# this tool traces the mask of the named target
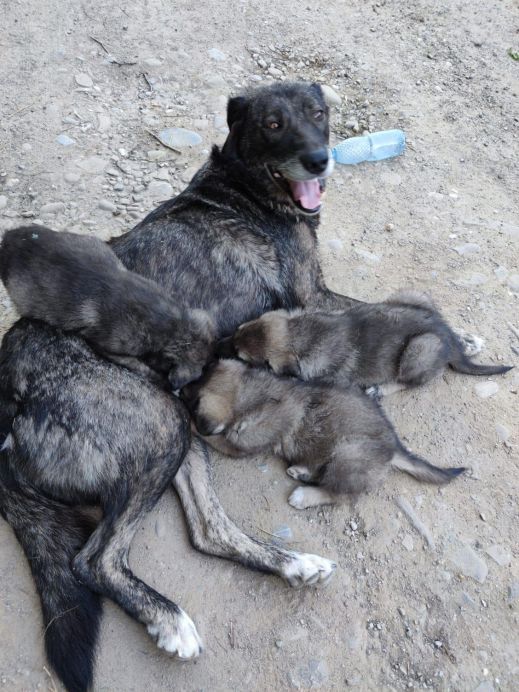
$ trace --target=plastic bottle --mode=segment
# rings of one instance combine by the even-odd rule
[[[353,165],[366,161],[378,161],[399,155],[405,150],[405,132],[396,129],[394,130],[382,131],[363,136],[351,138],[344,140],[331,149],[332,155],[336,162],[340,164],[349,164]]]

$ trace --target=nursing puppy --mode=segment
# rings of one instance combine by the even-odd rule
[[[40,320],[62,330],[80,335],[105,356],[119,364],[152,377],[168,375],[173,388],[177,389],[200,376],[203,367],[212,354],[215,334],[212,319],[202,310],[179,310],[156,283],[126,269],[107,244],[96,238],[63,232],[58,233],[42,226],[33,225],[6,231],[0,249],[0,276],[17,310],[22,316]]]
[[[447,365],[457,372],[474,375],[500,374],[509,371],[509,366],[482,365],[474,363],[464,354],[461,342],[436,309],[428,296],[417,292],[401,291],[384,302],[371,304],[359,304],[342,313],[307,313],[300,310],[289,312],[282,310],[270,312],[241,326],[230,340],[218,346],[223,355],[234,353],[242,360],[257,365],[268,365],[277,375],[292,375],[304,380],[346,387],[354,383],[366,388],[374,387],[377,395],[389,394],[398,390],[423,384],[442,372]]]
[[[232,456],[240,456],[271,452],[284,459],[289,465],[287,473],[295,479],[322,487],[299,487],[290,495],[289,504],[299,509],[321,504],[335,503],[342,495],[357,495],[380,485],[391,467],[405,471],[419,480],[440,484],[448,482],[462,473],[464,468],[441,469],[414,455],[404,447],[378,405],[355,386],[345,390],[305,383],[293,378],[278,378],[266,369],[252,368],[237,360],[222,360],[208,368],[202,379],[182,389],[182,396],[191,412],[196,428],[206,441],[219,451]]]

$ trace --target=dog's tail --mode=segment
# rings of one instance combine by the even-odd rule
[[[454,356],[449,360],[449,365],[454,371],[465,374],[480,376],[502,374],[507,372],[513,368],[513,366],[501,365],[488,365],[475,363],[463,353],[460,346],[456,351]]]
[[[71,560],[84,544],[94,528],[94,522],[84,512],[43,497],[17,478],[12,465],[8,438],[0,455],[0,513],[13,529],[28,559],[41,601],[43,613],[45,646],[48,660],[69,692],[85,692],[92,686],[96,643],[102,614],[101,599],[75,579],[70,566]]]
[[[404,471],[418,480],[425,482],[441,485],[451,481],[466,471],[466,467],[448,468],[443,468],[437,467],[424,459],[414,454],[407,449],[398,441],[398,448],[391,461],[391,465],[399,470]]]

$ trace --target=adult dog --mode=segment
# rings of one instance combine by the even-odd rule
[[[179,608],[135,577],[128,566],[128,549],[140,519],[153,506],[175,474],[189,442],[187,419],[182,405],[143,378],[98,357],[80,338],[64,335],[40,323],[21,320],[6,336],[0,354],[0,382],[5,440],[0,467],[0,510],[16,533],[28,557],[43,605],[46,647],[49,660],[69,690],[84,691],[92,683],[95,642],[101,614],[100,595],[108,596],[145,625],[160,646],[184,658],[196,657],[201,647],[193,622]],[[129,233],[110,242],[112,248],[126,267],[158,283],[185,308],[203,308],[213,315],[219,336],[228,336],[241,324],[275,308],[313,307],[326,310],[349,308],[353,301],[325,288],[318,260],[316,236],[323,176],[330,172],[328,110],[319,85],[297,83],[268,86],[228,101],[229,135],[222,149],[214,148],[210,157],[182,194],[157,208]],[[294,553],[245,535],[227,518],[212,488],[209,458],[201,442],[193,443],[173,482],[185,511],[192,543],[197,549],[283,577],[292,587],[326,581],[336,566],[319,556]],[[76,506],[100,503],[104,515],[96,528]]]

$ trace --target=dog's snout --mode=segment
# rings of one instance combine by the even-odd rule
[[[329,154],[327,148],[322,148],[304,154],[300,156],[301,164],[311,173],[317,175],[324,172],[327,167],[329,159]]]

